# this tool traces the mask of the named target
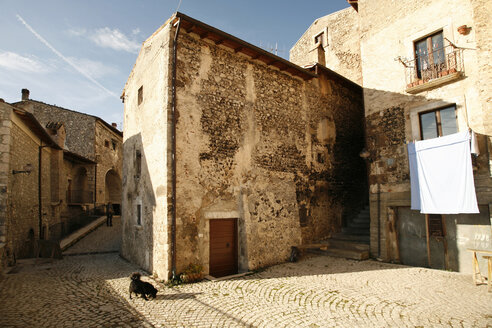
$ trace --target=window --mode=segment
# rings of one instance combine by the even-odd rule
[[[419,113],[420,131],[422,140],[434,138],[451,134],[457,132],[456,114],[456,110],[455,105],[427,112]]]
[[[327,36],[328,32],[326,27],[325,29],[320,32],[313,37],[313,39],[315,46],[319,46],[326,47],[328,44],[328,40]]]
[[[142,216],[142,206],[141,204],[137,204],[137,214],[136,212],[137,220],[137,225],[142,225],[142,220],[141,222]]]
[[[116,143],[116,141],[112,139],[111,142],[113,151],[114,150],[116,150],[117,141]]]
[[[136,150],[135,158],[136,164],[135,162],[136,170],[136,176],[137,178],[140,177],[141,173],[141,162],[142,156],[140,150]]]
[[[109,148],[109,142],[110,141],[106,140],[104,142],[105,147],[108,148]]]
[[[140,105],[142,103],[143,99],[143,86],[141,86],[138,90],[138,105]]]
[[[442,31],[439,32],[414,42],[414,46],[416,63],[416,73],[418,78],[426,78],[427,73],[435,71],[439,72],[443,70],[443,66],[445,66],[445,61],[444,42],[443,35]]]
[[[426,214],[427,218],[428,226],[429,236],[438,237],[443,237],[445,236],[443,223],[443,216],[439,214]]]

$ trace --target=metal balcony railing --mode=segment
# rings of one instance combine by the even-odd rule
[[[92,191],[80,190],[71,190],[67,191],[67,203],[70,204],[78,204],[89,203],[93,203],[94,200]]]
[[[433,80],[443,78],[447,80],[449,77],[464,74],[463,55],[463,50],[450,45],[436,50],[423,56],[417,56],[415,59],[403,62],[405,66],[407,90],[427,83]]]

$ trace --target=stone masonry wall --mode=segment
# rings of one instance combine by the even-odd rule
[[[114,204],[121,204],[121,197],[122,161],[123,155],[122,136],[109,128],[100,121],[96,121],[95,136],[95,153],[98,154],[97,175],[96,181],[97,183],[96,204],[103,204],[110,200]],[[93,186],[94,181],[92,181]]]
[[[94,161],[95,159],[95,151],[94,147],[95,137],[95,124],[96,118],[92,116],[52,105],[46,104],[37,101],[29,100],[18,103],[18,106],[26,109],[32,112],[33,114],[43,127],[49,122],[62,122],[65,124],[66,134],[65,144],[69,151],[76,153]]]
[[[290,50],[290,61],[298,65],[302,66],[318,62],[362,86],[362,78],[359,36],[359,14],[351,7],[317,19],[312,24]],[[321,32],[328,34],[323,42],[323,47],[319,49],[315,47],[314,36]]]
[[[8,190],[9,200],[7,209],[9,213],[8,232],[8,240],[11,244],[12,249],[17,259],[32,256],[34,241],[39,239],[39,210],[38,187],[38,179],[39,169],[38,165],[39,147],[39,139],[33,136],[22,123],[12,124],[11,145],[11,153],[10,170],[22,170],[26,164],[31,164],[34,170],[28,175],[23,173],[13,174],[10,177]],[[51,236],[49,230],[50,226],[57,223],[58,217],[54,216],[51,209],[50,168],[50,148],[43,148],[42,155],[41,175],[42,183],[42,208],[41,212],[42,216],[42,223],[45,228],[45,238],[49,239],[57,236]]]
[[[182,32],[179,39],[177,88],[178,127],[177,136],[178,186],[177,203],[178,231],[178,271],[193,262],[201,262],[208,271],[209,252],[208,227],[210,217],[219,218],[223,215],[237,215],[239,222],[239,244],[240,270],[254,269],[287,260],[291,246],[323,238],[340,228],[344,196],[336,195],[342,179],[332,175],[342,165],[353,166],[359,173],[362,162],[344,160],[334,151],[339,141],[347,146],[353,136],[346,132],[351,124],[346,122],[344,127],[335,125],[343,120],[343,110],[347,118],[360,117],[354,127],[359,129],[359,138],[352,139],[353,153],[358,153],[362,147],[362,113],[360,96],[336,84],[324,87],[325,93],[321,92],[321,82],[316,79],[306,82],[199,39],[196,35]]]
[[[10,117],[12,110],[10,106],[3,102],[0,102],[0,251],[2,255],[0,258],[0,270],[2,270],[5,266],[13,261],[12,250],[12,245],[7,245],[8,229],[8,224],[10,220],[8,208],[8,181],[10,173],[10,146],[12,122],[11,122]]]
[[[170,262],[169,252],[168,187],[170,176],[168,156],[168,123],[170,65],[170,25],[168,24],[157,31],[144,44],[124,90],[124,104],[125,108],[124,123],[125,128],[123,144],[123,178],[122,187],[123,191],[122,208],[122,256],[162,279],[168,279]],[[139,206],[141,210],[141,224],[137,222]],[[137,100],[141,89],[141,103]]]
[[[403,223],[415,220],[423,222],[423,214],[416,218],[408,216],[410,212],[406,210],[410,205],[410,189],[406,141],[421,140],[418,114],[447,106],[456,105],[458,131],[464,131],[470,128],[479,134],[479,144],[481,155],[476,159],[475,186],[478,202],[482,211],[492,200],[490,172],[487,162],[487,136],[491,136],[487,91],[490,87],[490,70],[484,58],[489,48],[486,42],[490,37],[490,32],[486,29],[489,19],[485,18],[488,9],[476,9],[488,7],[481,1],[400,1],[380,0],[376,1],[360,0],[359,5],[364,100],[367,131],[367,145],[371,155],[370,159],[371,239],[371,254],[390,260],[386,247],[385,225],[389,207],[400,208],[397,212],[405,216],[398,218]],[[406,93],[405,67],[394,58],[400,57],[404,60],[414,58],[414,41],[442,30],[446,46],[450,42],[463,50],[464,78],[426,90],[414,95]],[[479,216],[466,217],[457,215],[449,227],[448,246],[461,250],[455,254],[466,253],[462,245],[458,245],[458,240],[471,240],[484,237],[480,230],[460,223],[478,224]],[[465,270],[469,259],[460,256],[453,270]],[[460,35],[456,28],[464,24],[472,28],[468,35]],[[378,222],[381,229],[381,238],[378,242]],[[401,235],[403,239],[409,236]]]

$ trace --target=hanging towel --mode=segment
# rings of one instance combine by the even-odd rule
[[[411,187],[411,210],[421,210],[420,201],[420,192],[418,172],[418,167],[415,148],[415,143],[411,142],[407,145],[408,156],[409,160],[410,181]]]
[[[470,150],[470,136],[468,131],[465,131],[438,138],[420,141],[415,142],[415,146],[418,170],[421,209],[421,213],[430,214],[448,214],[471,213],[479,213],[476,197],[474,184]]]

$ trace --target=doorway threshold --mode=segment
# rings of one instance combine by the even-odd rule
[[[240,273],[237,274],[220,277],[217,278],[210,275],[207,275],[203,278],[211,281],[221,281],[235,278],[242,277],[253,273],[249,271],[248,272]]]

